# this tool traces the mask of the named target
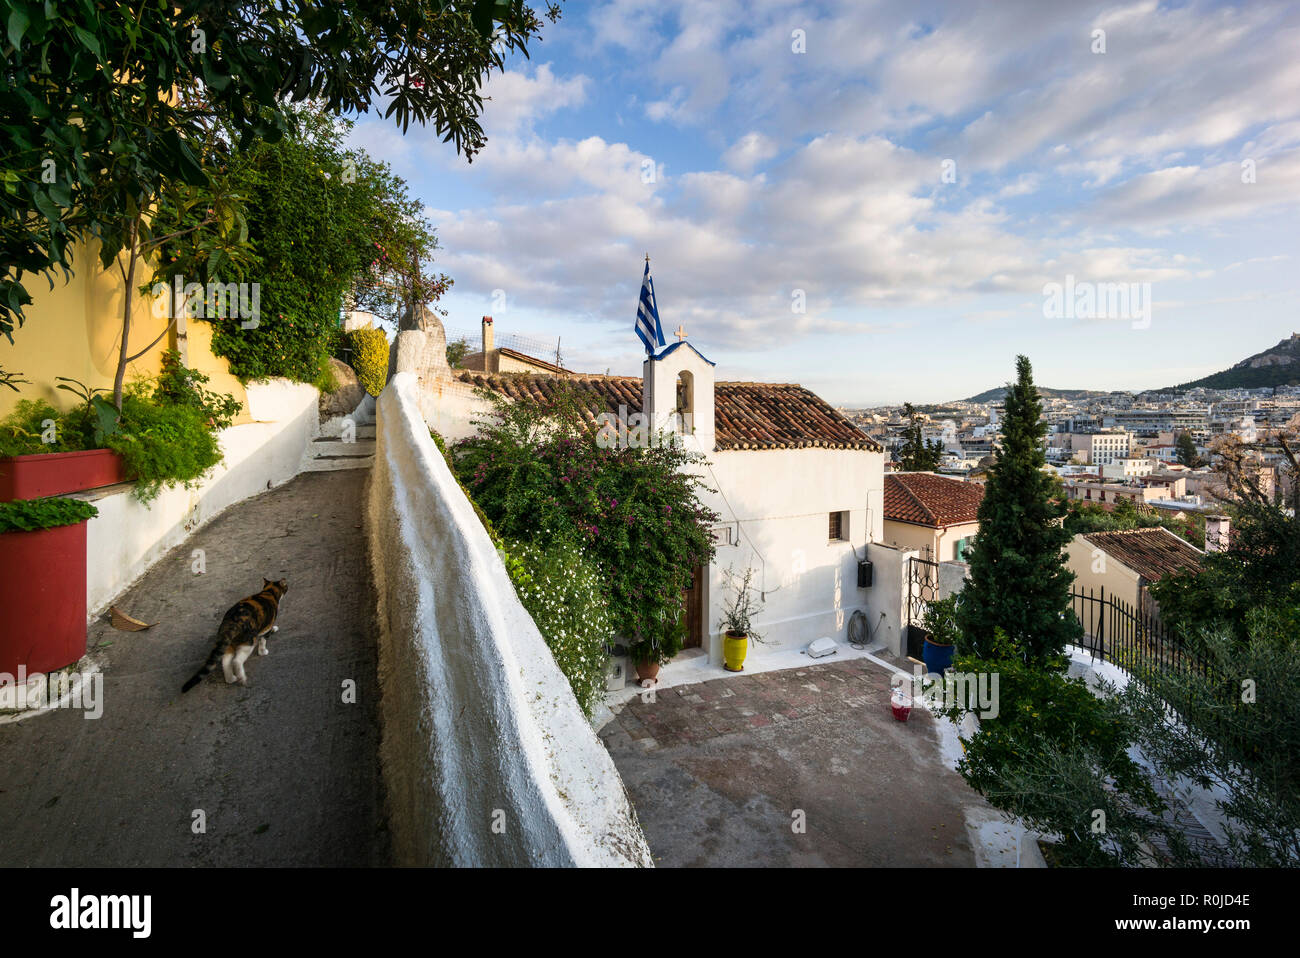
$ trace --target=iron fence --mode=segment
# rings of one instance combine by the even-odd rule
[[[1138,608],[1116,597],[1107,595],[1104,587],[1098,590],[1072,590],[1072,608],[1085,633],[1081,643],[1095,658],[1111,662],[1133,674],[1141,674],[1148,669],[1192,671],[1204,675],[1208,675],[1206,662],[1188,652],[1181,640],[1164,626],[1155,610],[1150,606]]]

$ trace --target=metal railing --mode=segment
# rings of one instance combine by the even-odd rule
[[[1113,663],[1131,673],[1137,673],[1154,668],[1192,671],[1207,674],[1206,663],[1188,652],[1181,641],[1166,628],[1152,608],[1136,608],[1122,600],[1106,594],[1103,586],[1098,590],[1072,590],[1072,607],[1084,630],[1083,646],[1096,658]]]

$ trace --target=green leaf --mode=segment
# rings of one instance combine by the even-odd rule
[[[16,50],[21,48],[21,41],[31,22],[25,8],[15,5],[11,11],[8,20],[8,37],[11,44]]]
[[[93,53],[98,61],[102,61],[104,58],[101,46],[97,37],[82,27],[74,25],[73,29],[81,43],[92,53]]]

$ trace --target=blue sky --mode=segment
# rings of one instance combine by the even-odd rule
[[[1031,356],[1039,384],[1063,388],[1150,388],[1204,376],[1299,331],[1300,8],[1282,3],[987,3],[628,0],[569,3],[532,50],[490,81],[483,122],[490,143],[470,165],[424,129],[401,132],[375,115],[359,119],[351,141],[393,165],[424,203],[444,245],[435,266],[456,280],[444,306],[450,332],[477,330],[481,315],[494,315],[498,334],[562,344],[565,365],[581,371],[639,374],[643,351],[632,331],[644,254],[649,251],[666,334],[683,324],[692,343],[718,365],[718,378],[803,383],[837,404],[958,399],[1007,380],[1018,352]],[[1151,283],[1150,326],[1126,318],[1050,319],[1044,315],[1044,285],[1075,283]]]

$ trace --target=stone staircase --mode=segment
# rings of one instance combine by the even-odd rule
[[[329,471],[370,468],[373,464],[375,449],[375,424],[373,400],[368,397],[351,416],[333,419],[321,425],[323,434],[310,443],[303,466],[303,471]]]

